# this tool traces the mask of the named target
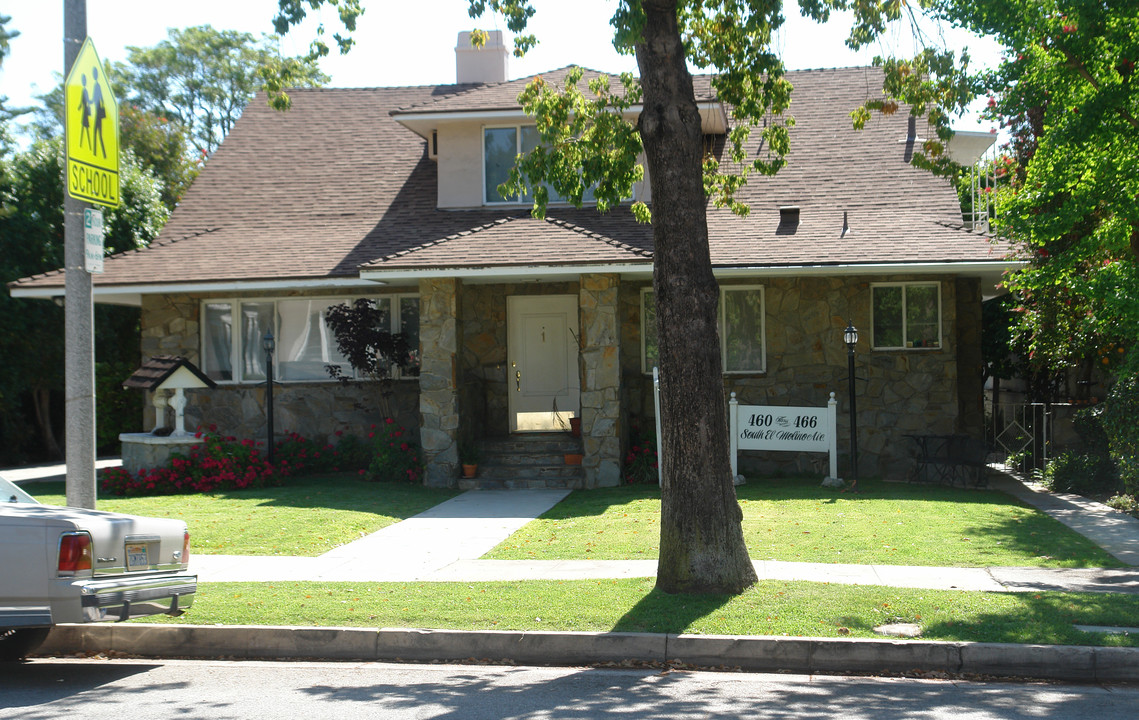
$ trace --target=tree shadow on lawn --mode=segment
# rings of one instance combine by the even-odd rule
[[[729,595],[697,594],[667,594],[655,586],[649,593],[642,598],[617,621],[613,628],[613,632],[682,633],[695,622],[714,613],[732,601],[735,596]]]
[[[290,478],[282,486],[217,492],[212,494],[219,498],[242,500],[261,500],[257,506],[279,507],[312,508],[373,512],[396,517],[410,517],[458,495],[460,491],[426,487],[416,484],[368,482],[348,473],[331,473]]]
[[[947,523],[945,543],[971,543],[970,553],[983,557],[988,554],[984,548],[994,548],[994,562],[974,561],[979,566],[1009,564],[1008,554],[1017,554],[1037,561],[1017,564],[1077,568],[1096,567],[1115,568],[1127,566],[1087,539],[1041,511],[1000,490],[946,487],[941,485],[890,482],[874,479],[860,481],[860,493],[851,493],[819,486],[812,478],[763,478],[737,488],[737,495],[748,513],[747,503],[816,502],[830,505],[841,500],[854,505],[834,509],[858,512],[858,505],[873,501],[900,503],[903,513],[907,503],[913,503],[914,517],[921,513],[938,513],[937,523]],[[955,509],[962,509],[962,523],[953,526],[951,513]],[[964,518],[983,518],[987,516],[983,522],[969,522]],[[946,512],[938,512],[937,503],[945,504]],[[993,509],[987,514],[978,506],[986,506]]]
[[[945,620],[924,624],[923,637],[936,640],[1028,644],[1086,645],[1124,647],[1139,647],[1139,634],[1119,635],[1104,633],[1086,633],[1075,628],[1076,624],[1106,627],[1135,627],[1139,622],[1139,596],[1105,593],[1072,593],[1045,592],[1036,594],[1018,593],[1019,601],[1016,607],[1004,612],[989,612],[972,615],[965,622]]]

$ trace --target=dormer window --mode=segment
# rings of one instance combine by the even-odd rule
[[[527,196],[508,198],[503,198],[498,191],[498,186],[507,181],[517,155],[531,150],[538,145],[539,136],[535,126],[490,127],[484,128],[484,200],[485,204],[520,203],[531,203],[533,198]]]
[[[498,191],[498,186],[507,181],[518,154],[529,152],[539,145],[540,137],[534,125],[516,125],[500,127],[484,127],[483,160],[483,202],[488,205],[497,204],[531,204],[534,200],[529,194],[510,198],[503,198]],[[549,204],[565,203],[565,200],[550,187],[549,192]],[[592,191],[588,189],[583,196],[583,201],[591,204],[594,200]]]

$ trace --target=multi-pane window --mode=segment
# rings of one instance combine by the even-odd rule
[[[721,286],[720,311],[718,326],[721,345],[721,355],[725,373],[753,373],[766,372],[766,362],[764,291],[762,286]],[[652,291],[646,288],[642,293],[642,367],[646,372],[659,363],[659,350],[657,340],[655,301]]]
[[[873,332],[872,345],[874,349],[925,348],[940,348],[941,331],[940,286],[936,283],[890,283],[872,285],[872,324]]]
[[[534,199],[528,194],[504,199],[499,193],[498,186],[508,180],[510,171],[513,167],[517,156],[531,151],[539,145],[540,137],[536,127],[532,125],[519,125],[504,127],[484,127],[484,204],[516,203],[531,204]],[[548,202],[552,204],[566,201],[550,186],[548,192]],[[583,202],[589,203],[595,201],[592,189],[587,189],[583,194]]]
[[[207,375],[218,382],[259,382],[265,379],[265,355],[261,340],[271,328],[275,339],[274,367],[276,378],[282,381],[315,381],[331,379],[326,368],[330,365],[338,365],[344,374],[351,376],[355,373],[338,350],[335,336],[325,319],[328,308],[336,304],[352,302],[347,298],[290,298],[270,300],[208,300],[202,304],[202,365]],[[373,298],[393,333],[404,332],[411,348],[408,366],[394,374],[405,377],[419,375],[419,298],[411,295],[387,295]]]

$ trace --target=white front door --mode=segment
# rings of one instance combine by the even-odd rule
[[[574,295],[551,296],[511,296],[507,298],[508,348],[508,383],[510,432],[542,432],[568,430],[569,418],[579,415],[580,385],[578,366],[578,298]]]

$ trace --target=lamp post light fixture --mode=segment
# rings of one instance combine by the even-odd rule
[[[850,466],[852,482],[851,487],[852,491],[857,491],[858,474],[857,455],[857,431],[855,381],[855,349],[858,339],[858,331],[848,319],[848,325],[843,333],[843,338],[848,350],[848,393],[850,412]]]
[[[267,427],[267,459],[269,463],[273,463],[274,447],[273,377],[273,356],[275,348],[275,340],[270,328],[263,338],[263,348],[265,352],[266,366],[266,405]]]

